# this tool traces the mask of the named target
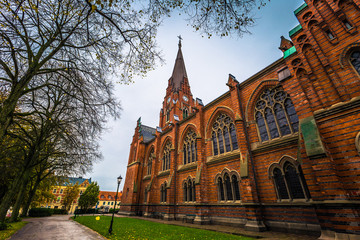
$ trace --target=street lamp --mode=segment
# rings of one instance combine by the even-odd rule
[[[114,216],[115,211],[116,207],[118,192],[119,186],[122,180],[121,174],[117,179],[117,189],[115,197],[115,203],[112,215],[111,223],[108,231],[110,235],[111,233],[112,235],[112,228]]]

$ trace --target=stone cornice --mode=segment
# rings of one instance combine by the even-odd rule
[[[170,174],[170,170],[163,170],[165,171],[160,171],[157,176],[157,177],[166,176]]]
[[[128,168],[134,165],[139,164],[140,164],[140,161],[138,161],[130,163],[127,167]]]
[[[275,149],[280,148],[291,145],[294,145],[298,143],[298,139],[299,137],[298,133],[294,133],[294,134],[277,139],[273,140],[270,142],[263,143],[257,144],[252,144],[252,152],[254,153],[258,153],[266,151]]]
[[[319,120],[323,118],[329,117],[336,114],[340,114],[346,111],[354,110],[358,108],[360,108],[360,97],[355,97],[350,100],[351,101],[346,102],[342,102],[335,104],[330,107],[326,109],[321,109],[314,112],[314,118],[317,120]]]
[[[233,151],[224,153],[216,156],[212,156],[208,157],[207,158],[206,164],[209,165],[221,162],[238,158],[240,158],[240,150],[238,149]]]
[[[180,172],[192,169],[196,169],[197,167],[197,162],[193,162],[188,164],[182,165],[180,165],[177,170],[179,172]]]

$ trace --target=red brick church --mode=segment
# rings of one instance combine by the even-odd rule
[[[139,119],[133,136],[122,198],[121,212],[128,214],[134,214],[171,220],[181,220],[201,224],[231,224],[255,231],[272,230],[313,232],[322,238],[339,239],[360,239],[360,74],[360,0],[306,0],[304,4],[294,11],[300,24],[289,32],[291,40],[281,37],[280,49],[284,56],[248,79],[240,82],[230,74],[226,84],[230,90],[206,105],[192,95],[180,43],[173,71],[169,80],[160,114],[159,127],[154,128],[143,125]]]

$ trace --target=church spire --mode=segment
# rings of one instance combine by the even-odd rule
[[[184,80],[188,78],[187,75],[184,61],[181,49],[182,46],[181,41],[182,40],[181,36],[178,36],[179,39],[178,48],[179,46],[178,51],[172,75],[169,82],[169,88],[170,86],[172,92],[178,92],[180,89],[181,91],[182,84],[187,80]]]

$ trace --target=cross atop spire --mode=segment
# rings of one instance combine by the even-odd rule
[[[178,45],[180,49],[182,45],[181,44],[181,40],[183,40],[180,34],[179,36],[177,36],[179,39],[179,44]]]

